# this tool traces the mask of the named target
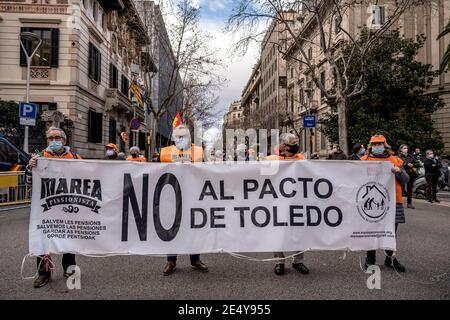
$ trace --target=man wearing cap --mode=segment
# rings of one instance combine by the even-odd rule
[[[305,160],[304,154],[299,153],[299,147],[297,138],[294,134],[290,133],[284,133],[280,135],[279,150],[279,155],[272,155],[268,156],[265,160],[273,161],[276,160]],[[302,274],[309,274],[309,269],[305,266],[303,262],[304,258],[304,254],[301,252],[290,253],[295,254],[292,260],[292,267],[296,270]],[[285,257],[283,252],[275,252],[274,255],[275,258],[279,258],[275,267],[274,271],[276,275],[282,275],[285,273],[285,269],[284,265]]]
[[[43,157],[47,158],[68,159],[81,159],[81,157],[73,151],[66,144],[67,138],[65,133],[61,128],[51,127],[47,130],[46,134],[48,146],[43,153]],[[37,262],[38,276],[34,279],[33,285],[35,288],[39,288],[45,285],[49,282],[51,277],[52,263],[50,255],[37,256]],[[68,278],[71,274],[67,273],[68,266],[76,265],[75,254],[65,253],[62,258],[62,263],[65,277]],[[39,155],[34,155],[29,162],[26,173],[26,184],[31,186],[32,182],[32,171],[37,165]]]
[[[147,162],[147,158],[141,155],[140,156],[140,151],[138,147],[136,146],[134,146],[130,148],[130,153],[131,155],[125,160],[129,161],[142,162]]]
[[[118,151],[116,145],[112,143],[110,143],[105,146],[106,152],[106,158],[105,156],[104,160],[118,160]]]
[[[167,147],[161,149],[160,158],[160,162],[170,163],[171,162],[182,163],[203,162],[204,157],[203,148],[191,144],[190,131],[184,124],[181,124],[173,129],[172,138],[174,145]],[[191,254],[190,259],[192,268],[199,271],[206,272],[208,271],[208,267],[200,260],[200,254]],[[177,255],[169,255],[167,258],[167,263],[163,271],[164,276],[167,276],[173,273],[176,269]]]
[[[409,176],[403,167],[403,161],[399,158],[393,155],[391,148],[387,143],[386,138],[382,135],[376,135],[371,137],[367,154],[360,159],[363,161],[388,161],[393,164],[392,173],[395,174],[396,192],[396,206],[395,227],[396,237],[397,235],[398,223],[405,223],[405,219],[402,194],[403,186],[409,182]],[[394,257],[392,260],[393,252],[394,251],[386,250],[385,266],[392,268],[399,272],[405,272],[405,267]],[[376,250],[367,251],[366,264],[366,268],[371,265],[375,265],[376,259]]]

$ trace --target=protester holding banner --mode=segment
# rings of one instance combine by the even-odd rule
[[[50,127],[46,133],[48,147],[43,151],[43,156],[47,158],[76,159],[81,159],[81,157],[74,152],[70,150],[70,147],[66,146],[67,138],[65,133],[62,129],[54,127]],[[33,285],[35,288],[39,288],[47,284],[51,277],[51,272],[52,266],[51,258],[48,254],[44,256],[38,256],[37,259],[38,277],[34,280]],[[68,267],[72,265],[76,265],[75,256],[76,255],[67,253],[63,254],[62,263],[65,277],[69,277],[70,275],[67,271]],[[26,182],[30,187],[32,183],[32,177],[31,172],[33,168],[37,166],[38,156],[33,156],[29,162],[26,173]]]
[[[297,139],[295,135],[291,133],[284,133],[280,135],[279,155],[272,155],[267,157],[266,160],[305,160],[305,158],[302,154],[298,153],[299,149],[298,143]],[[303,264],[304,254],[300,252],[296,252],[294,256],[292,265],[294,269],[303,274],[308,274],[309,272],[308,268]],[[279,275],[283,275],[285,271],[284,264],[284,258],[285,256],[283,252],[275,252],[274,255],[275,258],[280,258],[276,265],[274,270],[275,274]]]
[[[160,160],[162,162],[203,162],[203,148],[191,144],[190,131],[184,124],[181,124],[174,128],[173,127],[172,139],[176,145],[174,145],[167,147],[161,149]],[[203,272],[207,272],[208,268],[200,259],[200,254],[191,254],[190,259],[192,268]],[[177,255],[169,255],[167,258],[167,263],[163,271],[164,276],[167,276],[173,273],[176,269]]]
[[[390,161],[393,165],[392,171],[396,177],[396,206],[395,229],[397,233],[398,223],[405,223],[405,219],[402,194],[403,186],[409,182],[409,176],[403,167],[403,162],[400,158],[393,156],[390,145],[387,144],[386,138],[382,135],[376,135],[371,137],[367,155],[363,156],[360,160],[367,161]],[[392,268],[399,272],[406,272],[405,268],[395,257],[392,258],[394,251],[386,250],[385,266]],[[366,268],[371,265],[375,265],[376,259],[376,250],[367,251],[366,264]]]
[[[125,160],[129,161],[142,162],[147,162],[147,158],[141,155],[140,154],[140,149],[136,146],[134,146],[130,148],[130,156]]]
[[[104,160],[119,160],[118,157],[118,150],[116,145],[112,143],[110,143],[105,146],[106,152],[106,158],[105,156]]]

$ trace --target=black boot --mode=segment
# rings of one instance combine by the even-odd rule
[[[284,264],[276,264],[275,268],[274,270],[275,274],[279,275],[283,275],[285,270],[284,268]]]
[[[386,257],[384,265],[395,270],[398,272],[405,272],[406,270],[406,268],[395,258],[394,257],[393,261],[391,257]]]
[[[375,257],[369,256],[367,257],[366,258],[365,267],[366,271],[368,267],[372,265],[375,265],[376,264],[376,260]]]

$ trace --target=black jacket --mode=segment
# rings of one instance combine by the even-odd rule
[[[441,163],[434,159],[428,159],[428,158],[424,160],[425,176],[427,178],[431,178],[435,179],[439,178],[441,174],[440,172],[440,168],[442,167]]]
[[[413,155],[409,154],[406,156],[405,156],[401,153],[400,152],[398,156],[402,161],[403,159],[403,167],[405,170],[410,176],[410,177],[414,178],[418,175],[415,172],[414,168],[416,168],[416,169],[420,166],[419,161]],[[409,164],[412,164],[413,166],[414,167],[410,168]]]
[[[353,153],[349,158],[349,160],[361,160],[359,156],[357,154]]]
[[[347,157],[343,151],[337,151],[339,152],[332,153],[328,156],[328,160],[347,160]]]

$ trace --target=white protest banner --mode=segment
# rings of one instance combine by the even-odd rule
[[[390,163],[354,161],[279,161],[275,175],[262,175],[269,162],[233,164],[170,164],[111,161],[41,159],[33,172],[33,190],[29,234],[30,253],[36,255],[49,253],[110,254],[175,254],[229,252],[262,252],[308,250],[341,250],[395,249],[395,185]]]

